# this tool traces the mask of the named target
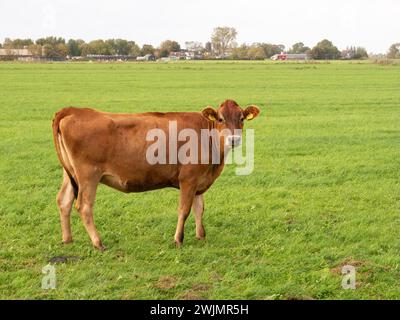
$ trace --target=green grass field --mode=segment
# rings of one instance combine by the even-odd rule
[[[355,63],[190,62],[186,63],[134,63],[118,64],[74,63],[34,64],[0,63],[0,299],[198,299],[400,299],[400,65],[380,65],[367,62]],[[128,195],[100,185],[95,206],[95,223],[108,250],[103,253],[94,250],[75,209],[72,215],[73,244],[62,246],[58,211],[55,200],[62,178],[62,171],[53,146],[51,124],[54,113],[64,106],[90,106],[104,111],[121,112],[166,111],[199,111],[208,104],[215,106],[227,98],[235,99],[240,105],[257,104],[263,113],[246,126],[255,129],[255,170],[250,176],[235,176],[233,166],[226,167],[222,175],[205,195],[206,206],[204,222],[207,233],[207,242],[196,241],[193,215],[187,220],[184,246],[180,249],[174,248],[173,237],[176,225],[178,190],[169,189]],[[57,287],[54,291],[41,289],[42,269],[51,258],[59,256],[76,257],[64,263],[56,264]],[[357,268],[357,290],[344,290],[341,286],[341,265],[350,264]]]

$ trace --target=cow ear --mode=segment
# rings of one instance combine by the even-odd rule
[[[207,119],[211,121],[216,121],[217,117],[217,112],[210,106],[209,106],[202,110],[202,115]]]
[[[251,120],[258,116],[259,112],[260,114],[260,110],[257,106],[253,105],[249,105],[243,112],[244,118],[247,120]]]

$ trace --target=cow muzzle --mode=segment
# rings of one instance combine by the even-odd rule
[[[229,148],[234,148],[240,145],[242,140],[240,135],[229,135],[231,136],[227,136],[225,142],[226,146],[231,147]]]

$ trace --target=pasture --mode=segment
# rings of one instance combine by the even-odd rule
[[[365,62],[298,63],[225,62],[140,63],[56,63],[42,64],[0,63],[0,299],[6,299],[284,299],[400,299],[400,65],[382,65]],[[179,111],[198,111],[210,104],[215,106],[227,98],[235,99],[242,107],[252,103],[260,106],[261,114],[256,120],[246,123],[246,128],[255,128],[255,170],[250,176],[235,176],[233,166],[226,166],[222,175],[205,195],[204,223],[207,234],[206,242],[196,240],[193,215],[186,222],[184,247],[174,248],[173,239],[177,218],[178,190],[170,189],[126,195],[104,186],[99,186],[94,213],[96,225],[108,250],[102,253],[94,250],[75,209],[72,215],[73,244],[62,246],[58,211],[55,199],[62,180],[62,171],[53,146],[51,124],[54,113],[64,106],[88,106],[111,112]],[[72,257],[64,263],[56,263],[57,289],[42,290],[42,269],[51,258]],[[342,290],[341,267],[347,263],[356,267],[357,289]]]

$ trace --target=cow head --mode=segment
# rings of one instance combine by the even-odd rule
[[[251,120],[258,116],[260,112],[259,108],[255,105],[251,105],[244,109],[242,109],[234,100],[225,100],[219,107],[217,110],[209,106],[202,111],[203,116],[214,124],[214,128],[217,129],[220,134],[221,140],[221,144],[231,148],[238,147],[241,143],[241,134],[245,120]]]

